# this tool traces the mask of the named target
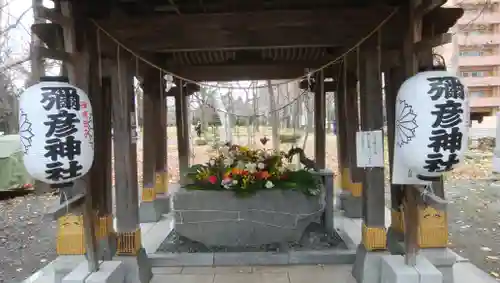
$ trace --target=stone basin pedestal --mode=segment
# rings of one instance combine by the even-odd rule
[[[190,191],[181,188],[173,197],[173,208],[175,220],[175,230],[178,234],[208,246],[225,246],[229,247],[244,246],[254,246],[291,241],[299,241],[306,227],[313,222],[319,223],[325,207],[324,195],[314,196],[307,196],[300,192],[288,190],[276,190],[260,191],[255,196],[241,198],[236,196],[233,192],[225,191]]]

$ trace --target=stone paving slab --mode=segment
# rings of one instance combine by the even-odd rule
[[[155,222],[153,226],[149,227],[147,231],[143,231],[142,226],[145,224],[141,224],[141,238],[142,245],[145,249],[148,254],[155,253],[168,235],[172,230],[174,225],[172,216],[169,214],[164,214],[160,220],[161,221]]]
[[[178,269],[173,269],[163,270],[157,267],[154,271],[155,274],[151,283],[169,282],[184,283],[236,283],[312,283],[356,283],[350,274],[352,265],[315,265],[303,266],[255,266],[219,267],[186,267]]]
[[[209,267],[173,267],[153,268],[154,276],[150,283],[162,283],[166,282],[185,283],[294,283],[356,283],[356,281],[351,275],[352,265],[290,265],[288,266],[253,266]],[[490,283],[498,282],[494,278],[490,277],[472,264],[464,262],[465,263],[457,263],[454,268],[455,279],[455,283]]]

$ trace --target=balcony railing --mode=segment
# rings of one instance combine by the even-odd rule
[[[496,55],[492,56],[463,56],[459,57],[459,65],[462,66],[491,66],[500,65],[500,55]]]
[[[500,86],[500,76],[497,76],[493,77],[465,77],[461,78],[462,81],[466,86],[471,87],[477,87],[496,86]]]
[[[493,34],[469,35],[465,35],[461,33],[459,34],[458,35],[458,44],[461,45],[475,45],[494,44],[500,44],[500,34]]]
[[[466,11],[464,14],[457,22],[460,25],[465,25],[469,24],[473,22],[475,24],[493,24],[500,23],[500,12],[490,12],[486,11],[481,13],[480,11]]]

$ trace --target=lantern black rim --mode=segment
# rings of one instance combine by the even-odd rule
[[[40,78],[40,82],[60,82],[69,83],[69,81],[68,77],[64,76],[44,76]]]
[[[416,177],[420,180],[425,181],[430,181],[434,182],[435,181],[439,181],[441,180],[441,176],[426,176],[419,174],[418,173]]]

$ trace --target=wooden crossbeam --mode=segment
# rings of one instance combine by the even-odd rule
[[[49,49],[44,47],[35,47],[38,49],[38,53],[41,58],[46,58],[63,61],[63,62],[72,63],[72,54],[68,53],[67,52],[53,49]]]
[[[415,44],[415,48],[416,52],[421,52],[426,51],[435,47],[449,43],[452,41],[452,34],[448,33],[444,33],[446,34],[440,34],[431,38],[422,39],[416,43]]]
[[[59,25],[66,26],[70,26],[72,23],[71,19],[63,15],[59,12],[53,9],[48,8],[41,6],[38,7],[35,7],[36,11],[34,12],[38,13],[38,15],[40,18],[48,20],[54,23],[61,24]]]
[[[209,65],[197,66],[184,66],[177,69],[172,69],[172,71],[178,75],[189,78],[196,81],[221,81],[244,80],[288,79],[300,78],[304,73],[305,66],[292,65],[266,64],[268,65],[239,65],[213,66]],[[320,66],[306,66],[315,68]]]

